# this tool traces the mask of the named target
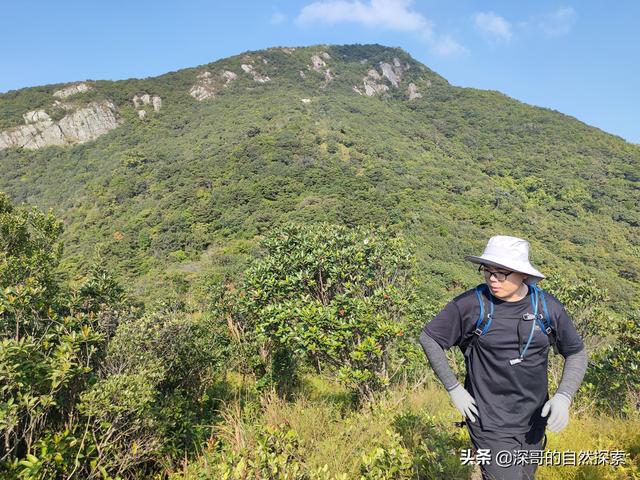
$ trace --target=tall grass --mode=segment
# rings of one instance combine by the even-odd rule
[[[391,442],[390,432],[399,432],[402,442],[413,462],[413,477],[391,476],[385,478],[471,478],[472,469],[460,467],[460,448],[472,448],[466,429],[454,427],[452,422],[460,419],[444,390],[437,384],[428,382],[417,385],[398,385],[357,411],[351,407],[349,392],[338,385],[318,376],[305,376],[302,389],[293,401],[285,401],[272,394],[266,394],[256,398],[253,407],[242,409],[240,401],[230,401],[223,414],[224,422],[217,427],[214,437],[234,452],[250,452],[259,442],[259,433],[264,425],[279,426],[296,431],[298,444],[293,458],[300,463],[304,472],[324,471],[327,478],[361,479],[374,477],[361,476],[363,459],[373,446]],[[538,470],[537,479],[640,479],[640,418],[623,420],[611,417],[595,416],[590,410],[577,406],[568,427],[558,434],[547,432],[547,449],[566,450],[625,450],[628,454],[625,466],[541,466]],[[215,478],[215,448],[205,449],[202,456],[172,476],[173,480],[188,480]],[[435,457],[441,465],[442,477],[431,463]],[[438,453],[434,458],[425,449]]]

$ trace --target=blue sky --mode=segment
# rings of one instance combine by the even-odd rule
[[[152,76],[205,63],[246,51],[278,46],[303,46],[317,44],[377,43],[402,48],[455,85],[497,90],[526,103],[552,108],[635,143],[640,143],[640,1],[628,0],[609,2],[590,0],[574,1],[369,0],[209,1],[201,0],[163,1],[27,1],[3,3],[1,14],[0,92],[31,86],[88,79],[117,79]]]

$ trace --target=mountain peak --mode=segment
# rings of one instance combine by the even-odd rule
[[[375,44],[363,45],[330,45],[324,44],[304,47],[276,47],[243,53],[207,64],[147,79],[110,82],[82,82],[21,90],[17,94],[0,96],[0,115],[10,109],[11,115],[3,115],[0,133],[0,150],[12,147],[38,149],[53,145],[61,146],[78,144],[93,140],[127,122],[124,110],[133,106],[138,120],[145,120],[150,113],[158,114],[164,95],[150,93],[166,80],[181,79],[166,96],[173,99],[188,95],[197,101],[213,101],[219,96],[231,93],[238,94],[264,86],[273,85],[301,91],[305,98],[338,88],[345,89],[355,95],[370,97],[377,96],[418,102],[435,81],[446,85],[446,81],[415,60],[405,50]],[[137,83],[141,86],[123,99],[117,87],[123,82]],[[22,112],[11,100],[25,96],[30,98],[25,102],[33,107]],[[144,106],[149,104],[153,105],[153,112]]]
[[[197,261],[211,245],[223,245],[230,237],[249,239],[287,218],[310,222],[324,219],[352,225],[361,223],[402,224],[430,242],[441,261],[459,261],[459,238],[483,238],[488,230],[508,230],[549,245],[541,257],[563,269],[571,259],[595,258],[605,249],[612,255],[599,261],[597,272],[603,272],[621,302],[636,298],[640,267],[624,240],[633,243],[640,220],[635,210],[640,149],[558,112],[526,105],[497,92],[452,86],[401,49],[374,45],[316,45],[303,47],[287,46],[251,51],[152,78],[111,81],[92,80],[25,89],[0,96],[0,134],[6,148],[0,150],[0,188],[17,200],[55,209],[64,217],[68,229],[65,240],[73,262],[84,262],[99,241],[127,275],[145,272],[152,284],[169,263],[175,268],[191,268],[181,260]]]

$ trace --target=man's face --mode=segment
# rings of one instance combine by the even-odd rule
[[[523,273],[511,271],[503,268],[486,265],[482,265],[482,270],[484,271],[485,281],[491,290],[492,294],[497,297],[502,299],[505,298],[507,299],[514,295],[520,289],[523,282],[527,277],[527,275]]]

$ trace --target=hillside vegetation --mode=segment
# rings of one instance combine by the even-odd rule
[[[540,479],[640,478],[640,236],[640,148],[560,113],[522,104],[499,93],[455,87],[401,50],[375,45],[322,46],[258,50],[154,78],[113,82],[89,80],[63,103],[54,100],[65,84],[38,87],[0,94],[0,133],[54,127],[74,110],[108,101],[117,111],[117,127],[90,141],[66,145],[0,149],[0,477],[15,480],[84,479],[198,479],[397,480],[471,477],[473,468],[460,463],[460,451],[471,446],[466,430],[452,426],[460,418],[428,366],[417,337],[423,327],[452,297],[483,280],[463,255],[480,253],[491,234],[511,234],[529,239],[533,263],[547,276],[540,286],[561,300],[585,342],[591,364],[573,404],[570,426],[559,434],[548,433],[549,447],[561,450],[624,450],[624,464],[540,468]],[[550,393],[560,381],[562,357],[550,356]],[[447,352],[458,377],[465,375],[461,351]]]
[[[109,265],[144,300],[166,294],[168,285],[188,287],[201,273],[244,260],[257,236],[288,220],[398,226],[418,245],[422,294],[439,298],[449,290],[474,284],[473,269],[461,261],[464,254],[479,252],[492,233],[514,234],[531,240],[534,260],[543,272],[576,280],[591,276],[612,292],[612,307],[619,311],[638,304],[639,261],[640,148],[558,112],[525,105],[496,92],[455,87],[401,50],[374,45],[326,46],[291,49],[276,48],[246,53],[205,65],[143,80],[95,81],[92,90],[70,97],[78,104],[108,99],[118,106],[123,124],[92,142],[70,147],[49,147],[34,151],[11,148],[0,151],[0,188],[15,201],[52,209],[64,222],[65,265],[79,275],[99,247]],[[19,123],[22,113],[49,105],[60,84],[21,90],[0,95],[0,117],[6,128]],[[369,97],[354,92],[372,68],[381,74],[380,61],[392,64],[395,57],[405,67],[398,88],[383,78],[388,90]],[[238,79],[216,90],[216,97],[198,101],[188,93],[203,71],[215,76],[226,71],[236,72]],[[145,92],[162,98],[162,109],[138,119],[132,98]],[[260,83],[242,71],[241,64],[251,64],[271,81]],[[324,53],[326,66],[315,71],[311,57]],[[407,84],[413,83],[423,97],[408,100]],[[334,78],[325,80],[326,68]]]

